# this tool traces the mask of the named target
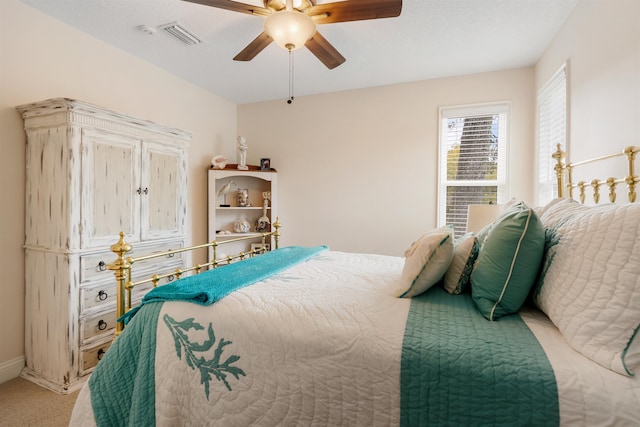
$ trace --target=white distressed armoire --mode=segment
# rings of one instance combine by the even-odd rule
[[[187,181],[187,156],[191,133],[132,117],[76,100],[58,98],[17,107],[24,120],[27,143],[26,147],[25,294],[25,349],[26,365],[22,376],[57,392],[66,393],[78,388],[111,344],[115,325],[115,277],[105,266],[116,259],[109,246],[117,242],[119,231],[125,231],[127,241],[134,246],[134,256],[186,246],[188,240],[186,233]],[[184,265],[183,259],[177,255],[165,264],[170,271]],[[137,290],[135,298],[141,298],[148,288]],[[140,273],[151,270],[154,265],[140,269]]]

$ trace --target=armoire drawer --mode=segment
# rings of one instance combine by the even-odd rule
[[[107,342],[104,342],[92,347],[81,350],[80,369],[80,374],[83,375],[95,367],[102,358],[112,343],[112,339]]]
[[[116,259],[116,255],[113,252],[108,251],[87,255],[82,255],[80,258],[80,278],[82,283],[91,280],[106,279],[110,277],[114,277],[114,272],[107,269],[107,265],[111,263]]]
[[[81,287],[80,293],[81,309],[81,315],[88,315],[93,311],[105,309],[107,306],[115,308],[116,298],[116,284],[115,279],[113,281],[87,286]],[[132,295],[132,300],[138,300],[153,287],[153,283],[147,283],[134,288]]]
[[[85,318],[80,320],[80,328],[81,344],[86,344],[104,336],[110,334],[112,334],[116,326],[116,309],[93,316]]]
[[[81,313],[86,314],[85,312],[99,306],[105,305],[113,305],[115,308],[116,296],[116,284],[115,280],[88,286],[81,287],[80,292]]]
[[[112,277],[115,283],[114,272],[106,267],[115,261],[117,257],[112,251],[105,251],[97,253],[84,255],[80,256],[80,278],[81,282],[100,280],[107,280]],[[127,253],[127,257],[140,257],[183,247],[183,242],[177,241],[156,245],[150,248],[141,248]],[[137,270],[134,267],[134,277],[136,271],[150,270],[155,268],[159,265],[165,265],[168,259],[174,260],[181,264],[182,260],[182,252],[165,257],[143,261],[136,265]]]

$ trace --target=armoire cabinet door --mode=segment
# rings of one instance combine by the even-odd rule
[[[143,195],[141,199],[141,239],[145,240],[180,236],[184,234],[186,213],[186,192],[187,168],[185,150],[159,144],[146,140],[142,152],[142,176],[141,183]]]
[[[81,244],[83,248],[99,247],[105,248],[117,241],[119,232],[123,230],[130,241],[138,241],[140,234],[140,209],[141,197],[138,193],[140,178],[141,141],[135,138],[105,133],[96,130],[84,129],[82,136],[82,219]]]

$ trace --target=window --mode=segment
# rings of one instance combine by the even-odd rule
[[[557,181],[554,169],[556,162],[550,155],[557,150],[557,144],[560,144],[562,148],[566,147],[567,133],[567,100],[566,63],[554,75],[546,85],[539,91],[537,100],[538,114],[538,171],[537,204],[544,205],[554,198],[557,193]]]
[[[472,204],[494,204],[503,202],[507,193],[506,184],[507,132],[509,103],[500,103],[463,107],[440,108],[440,148],[438,221],[440,225],[453,225],[456,238],[465,233],[467,226],[467,205]]]

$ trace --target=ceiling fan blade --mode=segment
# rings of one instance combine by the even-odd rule
[[[250,61],[259,53],[272,42],[272,38],[265,32],[263,32],[244,48],[241,52],[236,55],[233,59],[237,61]]]
[[[320,33],[316,31],[313,37],[306,42],[305,45],[328,69],[333,69],[345,62],[346,60]]]
[[[232,11],[255,15],[264,16],[268,16],[272,14],[272,11],[266,8],[242,3],[230,0],[182,0],[189,2],[213,7]]]
[[[402,0],[350,0],[344,1],[314,5],[306,10],[305,13],[313,18],[317,24],[324,24],[362,20],[396,17],[400,15],[402,8]]]

